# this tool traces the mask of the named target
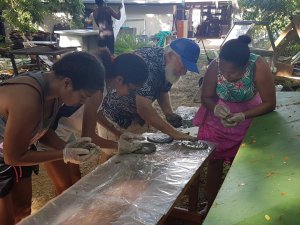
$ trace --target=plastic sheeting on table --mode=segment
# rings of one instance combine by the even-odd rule
[[[182,127],[186,128],[191,127],[193,126],[192,121],[194,119],[195,115],[198,110],[199,107],[194,107],[180,106],[176,109],[175,113],[176,113],[181,116],[183,120],[182,123]]]
[[[154,154],[146,155],[131,154],[115,156],[106,163],[99,166],[62,194],[49,202],[39,211],[19,223],[21,225],[48,225],[52,224],[59,225],[63,225],[67,224],[72,225],[109,224],[117,225],[156,224],[165,215],[170,211],[174,203],[192,177],[200,167],[213,149],[213,145],[209,144],[209,148],[205,150],[190,150],[180,145],[179,141],[172,144],[166,145],[157,145],[157,150]]]

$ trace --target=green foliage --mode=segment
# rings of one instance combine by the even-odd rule
[[[283,51],[282,55],[285,56],[293,56],[297,54],[299,51],[300,53],[300,43],[295,43],[295,41],[291,42],[285,47],[284,53]]]
[[[132,52],[137,49],[142,47],[149,46],[149,42],[139,39],[136,35],[124,34],[119,34],[117,37],[117,39],[115,45],[115,54],[118,55],[124,53],[128,53]]]
[[[300,0],[239,0],[239,5],[243,12],[243,20],[271,21],[271,31],[275,32],[276,36],[281,32],[290,21],[289,17],[292,15],[299,15],[300,11]]]
[[[10,43],[9,43],[3,42],[5,43],[0,43],[0,49],[3,48],[9,48],[10,47]]]
[[[49,12],[63,12],[70,13],[70,14],[72,17],[72,22],[71,27],[73,28],[77,28],[82,27],[83,23],[82,22],[82,18],[84,11],[84,5],[82,0],[63,0],[65,1],[59,0],[48,0],[47,2],[49,3],[45,4],[46,10]]]
[[[57,12],[64,12],[69,13],[72,17],[73,26],[78,27],[82,25],[81,18],[83,14],[84,5],[82,0],[50,0],[46,1],[36,0],[0,0],[0,7],[3,11],[3,17],[6,22],[16,29],[18,29],[23,32],[28,31],[33,31],[37,29],[37,24],[43,22],[43,16],[48,13]]]
[[[38,23],[42,21],[43,17],[43,15],[45,12],[43,5],[40,0],[29,0],[31,1],[25,0],[1,0],[0,3],[0,8],[3,10],[2,15],[4,19],[6,22],[14,27],[19,29],[23,31],[31,31],[35,29],[36,29],[36,27],[35,23]]]

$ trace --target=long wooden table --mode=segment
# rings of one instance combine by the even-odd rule
[[[180,142],[174,142],[171,144],[165,144],[157,145],[157,152],[148,155],[134,154],[120,155],[112,158],[104,164],[99,166],[62,194],[46,204],[43,208],[33,215],[21,221],[20,225],[50,225],[67,224],[71,225],[108,224],[120,225],[147,224],[163,224],[179,199],[194,183],[200,173],[200,169],[214,148],[212,144],[209,144],[209,148],[205,150],[192,150],[180,145]]]
[[[14,74],[17,75],[18,73],[18,69],[16,65],[15,59],[15,55],[34,55],[36,56],[37,66],[40,71],[40,64],[39,55],[47,55],[54,56],[54,57],[70,52],[75,51],[78,49],[76,47],[60,48],[56,48],[49,46],[34,46],[36,47],[32,47],[15,50],[10,51],[10,56],[12,64],[14,70]]]
[[[275,112],[256,118],[249,130],[242,146],[239,151],[215,201],[204,222],[204,225],[283,225],[295,225],[300,224],[300,115],[300,93],[296,92],[279,92],[277,95],[277,107]]]

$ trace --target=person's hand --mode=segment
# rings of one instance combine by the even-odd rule
[[[124,139],[120,139],[118,142],[118,150],[117,154],[128,154],[138,150],[142,148],[142,143],[140,141],[128,140]]]
[[[221,124],[222,122],[223,126],[227,128],[234,127],[239,123],[235,122],[228,122],[227,119],[221,119]]]
[[[217,104],[214,108],[214,115],[217,117],[224,119],[230,115],[230,109],[227,107],[223,105],[219,104]]]
[[[144,138],[143,136],[139,134],[135,134],[130,132],[126,132],[120,135],[120,140],[125,140],[129,141],[134,140],[145,140],[145,136]]]
[[[130,132],[126,132],[121,135],[119,140],[118,143],[118,153],[116,154],[127,154],[135,151],[141,148],[142,146],[141,140],[142,141],[146,140],[145,139],[142,135],[136,134]]]
[[[227,121],[232,123],[236,122],[239,123],[244,121],[245,119],[245,114],[241,112],[240,113],[236,113],[231,116],[230,116],[226,119]]]
[[[175,113],[171,113],[171,114],[166,115],[166,119],[168,123],[170,123],[173,127],[178,128],[182,126],[182,117],[179,115]]]
[[[184,140],[193,141],[191,142],[197,141],[197,137],[191,136],[190,137],[189,133],[178,132],[176,135],[172,135],[172,137],[176,140]]]
[[[225,128],[226,127],[233,127],[239,124],[239,123],[244,121],[245,120],[245,116],[244,113],[240,112],[241,113],[236,113],[230,116],[228,116],[224,119],[221,119],[221,121]]]
[[[95,144],[91,143],[91,138],[87,137],[83,137],[79,139],[79,140],[68,143],[63,150],[63,158],[65,163],[69,163],[68,162],[72,163],[79,164],[83,162],[88,161],[95,157],[96,154],[100,151],[100,147],[96,146]]]

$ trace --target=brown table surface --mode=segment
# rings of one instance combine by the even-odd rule
[[[10,51],[11,54],[18,55],[31,55],[29,54],[36,55],[59,55],[63,54],[67,52],[74,51],[78,48],[74,47],[70,47],[62,48],[60,47],[54,48],[47,46],[37,46],[33,47],[27,48],[15,50]]]
[[[78,49],[75,47],[68,47],[64,48],[51,46],[34,46],[36,47],[32,47],[14,50],[10,51],[10,56],[12,64],[14,70],[14,74],[17,75],[18,73],[18,69],[16,64],[15,61],[14,55],[36,55],[37,65],[37,66],[40,71],[40,68],[39,55],[50,55],[55,57],[56,56],[61,55],[68,52],[76,51]]]

